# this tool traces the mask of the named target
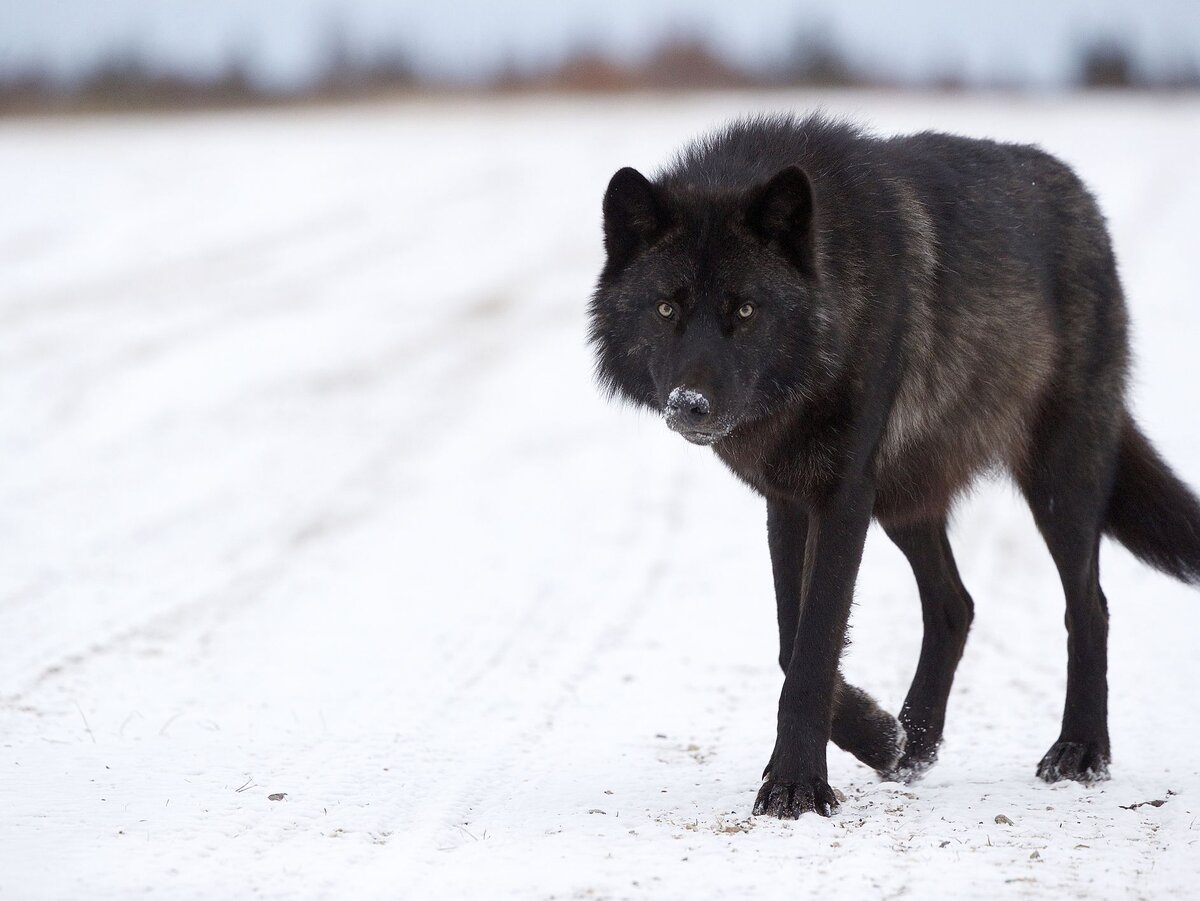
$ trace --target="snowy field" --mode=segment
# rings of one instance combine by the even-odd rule
[[[978,897],[1162,898],[1191,896],[1200,877],[1200,596],[1105,546],[1104,583],[1110,600],[1113,780],[1099,788],[1038,783],[1033,768],[1058,733],[1067,662],[1059,581],[1027,513],[1006,484],[986,485],[960,507],[952,539],[978,614],[953,695],[941,764],[913,787],[887,783],[831,747],[830,781],[848,797],[835,817],[783,822],[748,816],[773,739],[779,676],[763,506],[704,450],[688,445],[653,418],[604,404],[592,384],[583,312],[600,259],[599,202],[609,174],[625,163],[653,170],[681,140],[738,112],[812,107],[812,95],[432,104],[187,117],[0,122],[0,898],[209,898],[570,899]],[[1200,232],[1200,100],[1107,99],[1030,101],[837,95],[823,102],[887,132],[933,128],[1040,143],[1070,161],[1096,190],[1111,221],[1136,327],[1136,408],[1146,431],[1190,484],[1200,486]],[[915,585],[900,554],[873,529],[859,583],[846,675],[897,711],[917,660],[921,623]]]

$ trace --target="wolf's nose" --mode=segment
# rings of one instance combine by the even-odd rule
[[[677,419],[683,425],[689,428],[697,428],[702,426],[711,413],[711,405],[708,399],[701,393],[693,389],[679,387],[673,390],[668,399],[668,412],[670,416]]]

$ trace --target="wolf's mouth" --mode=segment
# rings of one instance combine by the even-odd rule
[[[702,446],[709,446],[728,436],[732,429],[724,427],[710,430],[702,429],[689,429],[673,422],[668,418],[667,423],[670,428],[690,443]]]
[[[723,433],[716,433],[693,432],[689,433],[680,433],[686,440],[693,444],[703,446],[709,446],[715,443],[725,436]]]

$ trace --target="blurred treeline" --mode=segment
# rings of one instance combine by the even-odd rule
[[[599,51],[579,50],[554,65],[522,68],[512,64],[482,78],[455,81],[423,74],[401,50],[380,51],[366,57],[352,54],[335,35],[318,76],[291,87],[270,87],[252,76],[249,61],[235,57],[216,75],[186,74],[151,65],[133,51],[113,55],[79,78],[64,81],[35,70],[0,78],[0,114],[191,109],[371,100],[410,95],[673,91],[764,88],[867,88],[959,91],[979,89],[1015,91],[1030,90],[1034,87],[1006,75],[990,82],[968,81],[952,72],[907,80],[881,74],[851,60],[836,44],[819,34],[798,39],[788,57],[751,67],[731,62],[701,38],[669,38],[642,59],[629,63]],[[1152,73],[1127,46],[1116,40],[1097,40],[1071,49],[1074,73],[1067,88],[1188,91],[1200,90],[1200,68],[1194,60],[1183,61],[1168,73]]]

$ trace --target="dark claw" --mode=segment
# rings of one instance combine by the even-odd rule
[[[1074,742],[1060,740],[1054,744],[1039,763],[1037,771],[1038,777],[1049,783],[1065,780],[1075,781],[1084,784],[1093,784],[1108,779],[1110,755],[1105,746],[1098,742]]]
[[[823,779],[817,778],[801,782],[777,781],[768,776],[760,789],[753,808],[753,814],[777,817],[783,819],[796,819],[803,813],[812,811],[829,818],[838,807],[838,801],[832,789]]]

